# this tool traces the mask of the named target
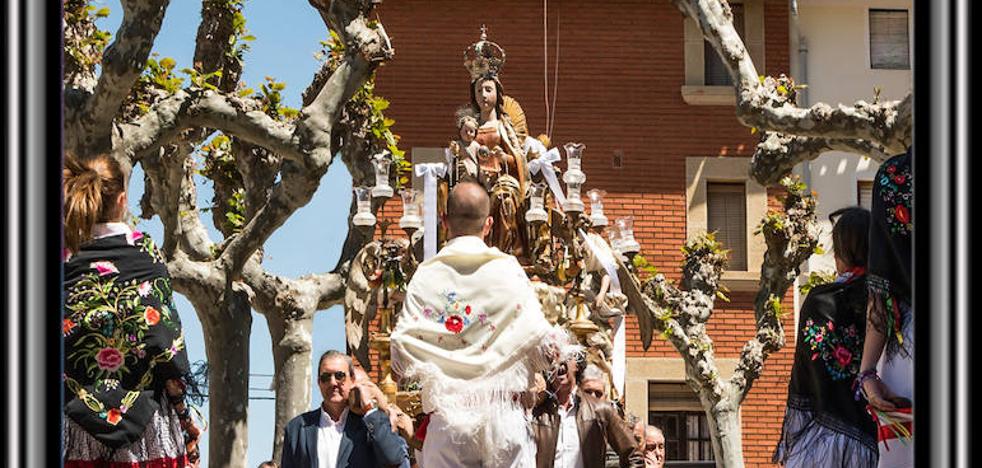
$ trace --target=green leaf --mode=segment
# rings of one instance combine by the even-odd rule
[[[107,7],[103,7],[101,8],[95,12],[95,16],[98,18],[102,18],[107,17],[110,15],[110,9]]]
[[[255,41],[256,39],[256,37],[255,36],[250,34],[251,35],[246,35],[241,37],[241,40],[246,41]]]
[[[160,61],[160,65],[165,69],[169,71],[173,69],[176,65],[176,61],[173,58],[169,57],[165,57]]]

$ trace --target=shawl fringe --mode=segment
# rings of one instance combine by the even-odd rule
[[[782,464],[785,468],[810,467],[875,468],[878,462],[879,454],[875,438],[865,434],[862,431],[825,414],[813,412],[804,401],[797,405],[793,399],[789,399],[780,439],[771,462]]]
[[[392,347],[392,370],[405,380],[419,383],[424,413],[439,412],[453,431],[449,438],[455,443],[478,448],[483,459],[495,463],[502,452],[499,447],[524,443],[530,435],[516,428],[527,427],[526,415],[518,395],[533,386],[535,374],[549,370],[555,362],[576,357],[585,351],[564,329],[553,325],[537,340],[530,340],[528,345],[516,350],[511,359],[505,360],[501,368],[474,379],[459,379],[447,376],[437,365],[427,362],[417,362],[406,354],[395,341]]]

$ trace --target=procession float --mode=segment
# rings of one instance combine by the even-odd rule
[[[505,50],[489,39],[483,26],[479,40],[464,50],[464,65],[470,75],[470,102],[458,108],[454,117],[458,133],[448,141],[442,162],[416,163],[411,169],[422,186],[398,190],[399,162],[386,150],[374,156],[375,186],[354,187],[357,207],[352,223],[377,237],[360,250],[351,266],[345,300],[347,348],[367,371],[377,370],[379,388],[410,415],[419,415],[420,407],[417,389],[412,382],[398,382],[392,374],[389,335],[399,317],[404,291],[418,263],[435,254],[446,240],[446,233],[437,221],[446,211],[448,192],[463,180],[478,181],[489,193],[493,223],[487,243],[517,258],[531,280],[548,321],[566,328],[586,348],[586,361],[605,371],[608,397],[617,403],[623,398],[625,371],[625,316],[642,300],[634,264],[641,247],[634,237],[632,217],[609,220],[603,212],[604,191],[595,189],[584,192],[587,176],[581,164],[587,150],[583,144],[572,142],[554,148],[546,134],[533,137],[519,102],[505,93],[500,76],[506,59]],[[377,220],[374,212],[388,199],[399,195],[403,212],[397,224],[406,236],[390,236],[389,222]],[[642,333],[650,339],[650,321],[644,313],[638,317]],[[468,318],[446,318],[448,328]]]

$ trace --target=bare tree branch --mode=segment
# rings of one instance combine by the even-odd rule
[[[143,116],[131,123],[120,125],[116,153],[138,161],[143,155],[171,142],[184,130],[195,127],[207,127],[220,130],[289,158],[301,159],[305,156],[296,139],[291,125],[277,121],[260,110],[255,100],[208,90],[193,89],[180,91],[158,102]]]
[[[761,268],[760,288],[755,299],[755,314],[757,322],[757,333],[744,347],[737,367],[731,379],[738,401],[742,401],[761,372],[768,355],[784,346],[783,314],[780,302],[800,271],[800,265],[812,255],[818,245],[818,230],[815,213],[815,200],[806,193],[806,187],[801,183],[786,177],[782,182],[787,192],[784,203],[784,213],[770,213],[761,224],[760,231],[764,237],[767,247]]]
[[[144,67],[162,23],[169,0],[122,0],[122,5],[124,13],[121,25],[117,31],[114,42],[106,49],[102,62],[102,72],[92,94],[80,108],[76,108],[77,113],[66,116],[66,121],[73,122],[78,126],[77,132],[67,132],[75,136],[72,147],[77,151],[83,147],[93,151],[110,150],[112,141],[112,123]]]
[[[784,177],[788,175],[797,164],[816,159],[822,154],[829,151],[840,151],[867,156],[878,162],[886,160],[889,156],[882,147],[866,140],[838,139],[798,136],[772,132],[765,132],[758,143],[754,154],[751,159],[749,173],[752,178],[762,185],[767,186],[776,184]]]

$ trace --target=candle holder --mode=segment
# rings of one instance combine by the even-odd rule
[[[563,179],[567,186],[567,192],[566,201],[562,207],[565,212],[581,213],[585,209],[584,204],[580,196],[580,191],[586,180],[586,174],[581,170],[582,152],[586,145],[571,142],[564,145],[567,155],[567,170],[563,175]]]
[[[621,255],[622,253],[622,243],[620,237],[620,233],[616,226],[607,229],[607,235],[609,244],[616,254]]]
[[[421,214],[422,195],[417,190],[405,189],[400,192],[403,204],[403,216],[400,218],[399,225],[411,238],[412,233],[423,227],[423,220]]]
[[[605,190],[593,189],[587,192],[588,199],[590,200],[591,210],[590,219],[594,227],[602,227],[608,225],[608,218],[604,215],[603,208],[603,198],[606,194]]]
[[[383,198],[388,198],[393,196],[394,192],[393,188],[389,185],[389,175],[392,162],[387,156],[389,154],[387,151],[376,155],[372,160],[372,164],[375,172],[375,185],[371,191],[372,197]]]
[[[635,240],[633,230],[633,224],[634,220],[632,216],[627,216],[616,220],[616,225],[619,232],[619,240],[620,246],[619,250],[631,260],[640,250],[640,244]]]
[[[353,224],[357,226],[373,226],[376,222],[376,218],[371,212],[371,189],[367,187],[355,187],[354,190],[357,203],[357,211],[352,220]]]
[[[540,222],[544,222],[548,220],[548,213],[544,210],[544,205],[546,186],[542,184],[531,184],[530,207],[525,216],[525,220],[530,223]]]
[[[570,330],[574,333],[582,344],[587,345],[587,340],[589,336],[600,331],[599,327],[588,318],[589,313],[583,297],[579,294],[575,296],[575,302],[574,306],[576,315],[575,318],[569,325]]]

